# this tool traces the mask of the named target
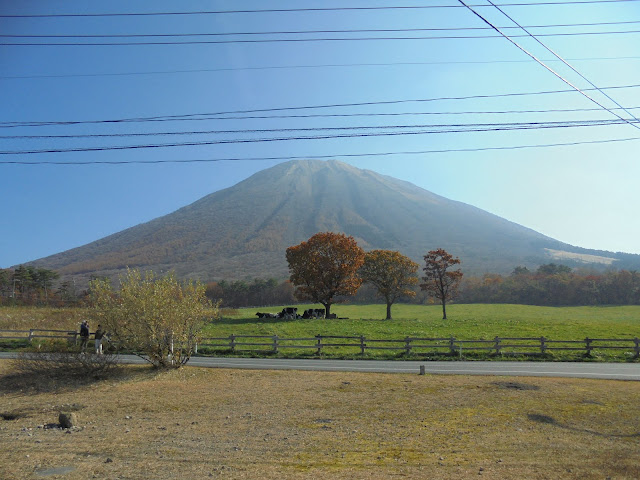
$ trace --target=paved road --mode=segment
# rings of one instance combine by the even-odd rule
[[[370,360],[330,360],[308,359],[264,359],[213,357],[193,357],[187,365],[211,368],[250,369],[362,372],[400,373],[419,374],[421,365],[425,367],[425,373],[430,374],[493,375],[508,376],[564,377],[640,381],[640,363],[582,363],[560,362],[519,362],[497,361],[489,362],[475,361],[471,362],[459,361],[392,361]],[[122,355],[122,361],[128,363],[146,363],[138,356]],[[0,359],[15,357],[14,353],[0,353]]]

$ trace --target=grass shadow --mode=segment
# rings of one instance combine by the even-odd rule
[[[277,324],[286,323],[294,321],[300,321],[300,319],[295,320],[291,319],[279,318],[237,318],[226,318],[222,317],[214,322],[215,325],[238,325],[263,324]]]
[[[578,428],[557,422],[557,420],[552,417],[546,415],[533,413],[535,414],[528,414],[527,416],[529,420],[539,423],[551,425],[567,430],[580,433],[585,433],[606,438],[640,438],[640,432],[631,434],[625,434],[607,433],[599,432],[594,430]]]

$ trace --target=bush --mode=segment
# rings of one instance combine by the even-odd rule
[[[114,291],[109,281],[98,279],[90,282],[91,306],[91,318],[108,333],[109,338],[121,348],[134,352],[157,367],[180,367],[188,361],[193,353],[207,319],[218,316],[218,305],[210,302],[205,295],[205,287],[200,283],[187,282],[180,284],[172,274],[157,279],[152,272],[148,272],[143,276],[138,270],[128,270],[127,275],[121,279],[120,291]]]

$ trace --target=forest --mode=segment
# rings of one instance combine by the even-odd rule
[[[480,276],[464,276],[454,303],[516,304],[550,306],[609,305],[640,305],[640,272],[633,270],[610,270],[603,272],[589,270],[573,269],[567,266],[552,263],[543,265],[532,271],[524,267],[515,267],[510,275],[488,274]],[[87,290],[76,289],[73,280],[62,279],[56,271],[28,266],[20,266],[14,269],[0,269],[0,304],[71,306],[82,304],[87,295]],[[255,278],[253,279],[228,281],[224,280],[206,282],[206,295],[213,300],[222,300],[222,307],[233,308],[295,304],[294,287],[288,280],[269,278]],[[345,303],[367,304],[383,302],[371,285],[364,283],[354,296],[339,299]],[[417,286],[415,297],[402,298],[401,303],[429,304],[434,302]]]

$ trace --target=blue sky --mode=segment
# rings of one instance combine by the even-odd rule
[[[619,121],[610,109],[633,124],[640,109],[640,1],[500,0],[501,9],[598,87],[604,89],[610,99],[557,59],[486,0],[469,2],[478,13],[573,84],[603,106],[598,106],[541,66],[456,1],[250,1],[54,2],[32,0],[25,2],[0,2],[2,28],[0,44],[0,267],[4,268],[70,249],[168,213],[286,159],[325,156],[405,180],[449,198],[466,202],[565,242],[587,248],[640,253],[639,129],[627,123],[592,126],[583,122]],[[113,148],[204,141],[207,145],[143,148]],[[54,43],[118,43],[164,43],[153,45],[50,45]],[[93,15],[94,14],[202,12],[188,15]],[[214,160],[196,163],[135,163],[171,160]],[[348,9],[348,7],[418,6],[423,8]],[[279,9],[278,12],[218,13],[222,11]],[[99,150],[40,153],[18,153],[91,148]],[[152,118],[163,121],[88,122]],[[542,128],[540,122],[560,122],[561,128]],[[350,135],[356,137],[300,139],[300,137]],[[157,135],[197,130],[204,134]],[[71,135],[119,135],[77,138]],[[130,162],[116,165],[83,162]],[[9,43],[39,43],[45,45],[13,45]]]

